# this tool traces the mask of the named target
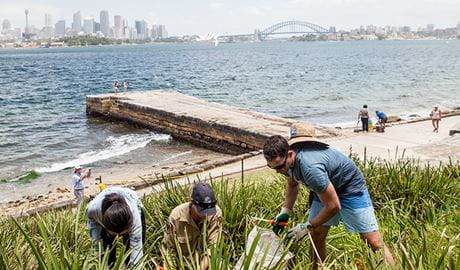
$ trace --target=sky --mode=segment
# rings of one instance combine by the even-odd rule
[[[53,26],[58,20],[65,19],[67,27],[71,26],[73,13],[80,10],[83,17],[93,17],[99,22],[99,10],[109,10],[110,24],[113,25],[113,15],[121,15],[129,21],[129,25],[133,26],[135,20],[144,20],[151,24],[165,24],[169,35],[188,35],[195,34],[204,35],[208,33],[227,34],[238,34],[253,33],[255,29],[264,29],[279,22],[290,20],[296,20],[308,22],[325,27],[335,26],[337,30],[348,30],[372,24],[379,26],[411,26],[414,30],[432,23],[437,28],[455,27],[460,21],[460,0],[305,0],[122,0],[0,0],[0,20],[9,19],[13,27],[25,27],[24,9],[29,9],[29,24],[41,29],[44,24],[44,13],[51,14]]]

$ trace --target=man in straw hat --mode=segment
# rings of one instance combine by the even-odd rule
[[[365,179],[353,161],[338,151],[329,147],[326,143],[319,141],[315,136],[315,128],[298,122],[291,127],[289,141],[278,135],[268,138],[263,147],[264,156],[269,167],[286,176],[287,180],[286,195],[281,211],[277,216],[273,228],[274,233],[279,233],[284,229],[279,223],[288,221],[290,213],[296,200],[301,182],[314,193],[310,211],[307,222],[299,224],[288,231],[287,238],[291,238],[297,241],[310,233],[316,249],[317,255],[311,250],[311,254],[315,270],[318,260],[317,256],[323,261],[326,257],[326,249],[325,242],[329,227],[337,225],[341,219],[346,227],[347,231],[359,233],[362,238],[375,252],[383,247],[386,260],[390,264],[394,263],[392,255],[381,239],[371,200],[366,185]]]

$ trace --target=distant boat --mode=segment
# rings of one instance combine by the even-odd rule
[[[218,39],[215,39],[215,44],[214,42],[215,47],[217,47],[219,43]]]

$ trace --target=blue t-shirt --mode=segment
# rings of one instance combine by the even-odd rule
[[[376,113],[379,119],[384,119],[386,116],[384,113],[379,111],[380,112]]]
[[[366,189],[366,183],[362,174],[353,161],[343,154],[336,150],[331,148],[315,148],[306,147],[302,148],[294,149],[296,156],[294,168],[288,171],[288,175],[296,181],[304,184],[310,189],[316,193],[324,192],[329,184],[332,183],[339,197],[346,195],[356,194]]]

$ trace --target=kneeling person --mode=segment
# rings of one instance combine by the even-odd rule
[[[121,237],[128,250],[129,248],[134,247],[134,249],[130,255],[128,263],[132,266],[137,265],[143,256],[143,243],[145,240],[145,221],[143,205],[136,192],[128,188],[120,187],[111,187],[105,189],[94,198],[88,205],[86,211],[88,228],[94,244],[97,250],[101,244],[104,251],[107,247],[111,248],[116,237]],[[111,249],[109,256],[108,264],[113,265],[116,260],[116,249]]]
[[[222,212],[217,203],[212,187],[206,183],[201,182],[196,184],[193,188],[190,201],[182,204],[173,209],[169,217],[163,242],[166,247],[171,248],[176,248],[176,240],[183,255],[185,256],[198,254],[200,257],[204,255],[203,244],[205,240],[208,246],[216,244],[222,224]],[[202,258],[202,268],[207,270],[208,260],[206,256]],[[203,238],[203,231],[206,230],[206,239]]]

